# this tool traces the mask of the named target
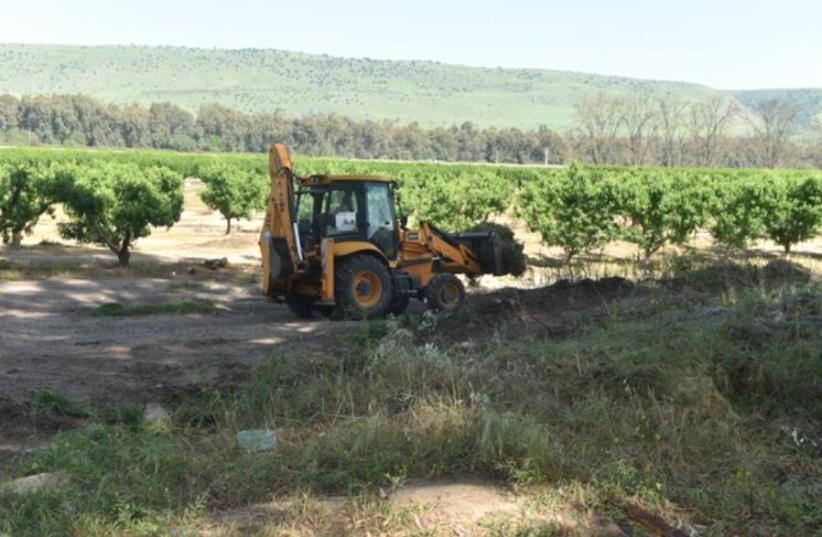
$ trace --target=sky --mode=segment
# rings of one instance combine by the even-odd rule
[[[822,87],[822,0],[694,0],[675,2],[663,0],[509,0],[501,2],[450,0],[416,0],[412,2],[365,0],[222,1],[162,0],[123,1],[119,0],[0,0],[0,43],[18,43],[175,45],[211,48],[271,48],[342,56],[381,59],[423,59],[477,66],[558,69],[642,78],[695,82],[721,89]]]

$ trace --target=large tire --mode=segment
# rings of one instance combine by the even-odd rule
[[[352,256],[340,262],[337,267],[335,278],[335,298],[337,305],[337,314],[344,318],[359,319],[372,319],[385,315],[392,300],[393,288],[389,270],[387,266],[375,257],[361,254]]]
[[[461,304],[465,297],[465,289],[461,280],[454,275],[449,273],[441,273],[434,276],[424,290],[424,297],[429,309],[435,312],[455,310]]]
[[[297,316],[301,318],[309,318],[313,317],[312,313],[313,301],[309,298],[303,296],[296,293],[286,294],[285,301],[290,310]]]

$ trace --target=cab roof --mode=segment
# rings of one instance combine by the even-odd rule
[[[319,184],[327,184],[338,181],[360,181],[383,182],[391,182],[395,179],[386,176],[366,175],[314,175],[300,178],[300,182],[304,185]]]

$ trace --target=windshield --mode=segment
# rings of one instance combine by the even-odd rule
[[[392,193],[388,183],[367,183],[366,189],[367,209],[367,238],[381,249],[390,259],[396,255],[396,223],[392,203]]]
[[[367,185],[367,203],[368,213],[367,217],[368,227],[368,238],[371,239],[382,229],[394,230],[394,218],[391,206],[388,183],[371,183]]]

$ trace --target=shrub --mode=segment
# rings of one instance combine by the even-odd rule
[[[622,234],[625,239],[636,244],[641,248],[645,261],[667,243],[682,244],[688,241],[699,227],[704,224],[710,192],[705,182],[693,177],[673,176],[661,173],[652,173],[634,177],[618,177],[615,185],[618,190],[619,206],[618,212],[625,217],[628,225]]]
[[[752,241],[762,236],[766,230],[765,222],[767,215],[766,207],[769,194],[767,180],[753,180],[733,180],[729,182],[722,181],[716,184],[711,211],[712,222],[710,226],[711,234],[717,242],[729,248],[744,248]]]
[[[538,231],[546,242],[563,247],[566,262],[570,262],[575,255],[604,245],[617,236],[619,229],[615,219],[618,203],[613,183],[606,180],[603,171],[594,169],[585,169],[573,164],[567,172],[556,179],[551,175],[543,176],[531,183],[527,183],[521,196],[520,214],[533,231]]]
[[[411,168],[408,178],[401,181],[401,193],[405,208],[414,214],[417,220],[431,222],[439,227],[453,231],[464,230],[486,221],[491,214],[503,214],[509,206],[515,185],[507,179],[487,170],[475,169],[445,173],[441,171],[428,172]]]
[[[783,248],[785,255],[789,253],[793,244],[812,238],[822,225],[822,179],[812,177],[802,180],[774,179],[768,190],[770,195],[765,199],[765,227],[768,237]]]

